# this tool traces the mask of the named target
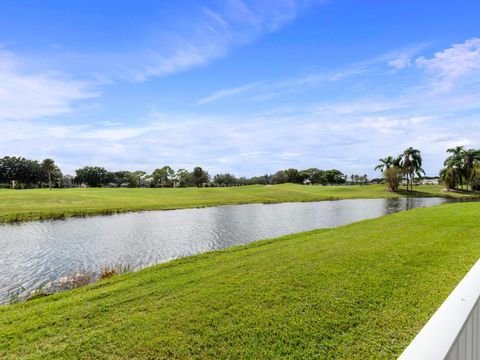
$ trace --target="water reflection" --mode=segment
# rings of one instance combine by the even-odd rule
[[[448,200],[438,198],[405,198],[401,199],[372,199],[329,201],[308,203],[258,204],[166,211],[146,212],[61,220],[32,222],[10,225],[0,225],[0,301],[4,299],[9,289],[21,286],[31,289],[46,281],[52,281],[77,270],[98,271],[102,265],[122,263],[142,267],[176,258],[302,231],[337,226],[413,208],[437,205]]]

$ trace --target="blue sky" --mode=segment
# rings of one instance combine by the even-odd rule
[[[290,167],[337,168],[347,173],[375,174],[373,170],[378,158],[399,153],[410,145],[422,150],[425,168],[430,175],[436,175],[445,157],[445,149],[457,145],[480,148],[480,1],[346,1],[282,0],[260,1],[236,0],[202,1],[48,1],[0,0],[0,155],[14,155],[40,159],[52,157],[67,174],[84,165],[101,165],[111,170],[151,170],[167,164],[177,169],[201,165],[211,173],[231,172],[239,176],[253,176]]]

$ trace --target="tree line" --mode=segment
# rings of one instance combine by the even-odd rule
[[[63,176],[59,168],[57,167],[52,159],[46,159],[42,161],[32,160],[26,159],[22,157],[13,157],[7,156],[0,159],[0,183],[6,183],[8,187],[17,188],[46,187],[60,187],[62,182]]]
[[[198,187],[215,186],[238,186],[260,184],[265,185],[287,183],[293,183],[319,185],[336,185],[345,183],[348,177],[338,170],[334,169],[330,170],[323,170],[312,168],[304,170],[290,169],[278,171],[273,174],[267,174],[250,178],[242,177],[238,177],[229,173],[223,173],[217,174],[212,177],[208,172],[201,167],[197,166],[191,171],[184,169],[175,170],[169,166],[155,169],[151,174],[141,171],[130,172],[126,171],[110,172],[102,167],[92,167],[88,166],[77,170],[76,171],[75,181],[93,187],[107,186],[116,187],[189,187],[194,186]]]
[[[313,168],[301,170],[291,168],[274,173],[249,178],[236,176],[229,173],[222,173],[212,176],[201,167],[196,167],[191,171],[184,169],[174,170],[170,165],[155,169],[150,175],[144,171],[117,171],[111,172],[100,166],[86,166],[76,170],[75,176],[64,176],[59,168],[52,159],[46,159],[42,161],[27,159],[22,157],[6,156],[0,159],[0,186],[16,188],[31,188],[75,186],[106,187],[175,187],[236,186],[260,184],[264,185],[288,183],[319,185],[339,185],[343,184],[360,185],[367,184],[371,182],[366,175],[353,174],[348,176],[336,169],[324,170]],[[447,149],[448,156],[440,173],[440,178],[448,190],[480,190],[480,150],[474,149],[465,149],[462,145],[454,148]],[[403,181],[408,191],[412,190],[416,179],[420,179],[426,174],[422,167],[423,160],[420,150],[410,147],[396,157],[390,156],[380,159],[375,169],[382,172],[384,180],[390,190],[397,191]]]
[[[353,175],[349,177],[337,169],[323,170],[316,168],[301,170],[291,168],[273,173],[249,178],[245,177],[238,177],[229,173],[222,173],[212,176],[201,167],[197,166],[191,171],[184,169],[175,170],[169,166],[164,166],[156,169],[150,174],[144,171],[109,171],[100,166],[86,166],[75,171],[75,176],[64,176],[61,171],[52,159],[46,159],[42,161],[32,160],[21,157],[13,157],[7,156],[0,159],[0,183],[3,187],[22,188],[63,187],[78,186],[101,187],[175,187],[236,186],[260,184],[264,185],[290,183],[317,185],[366,184],[369,178],[365,175]]]
[[[447,149],[448,156],[444,163],[444,167],[440,172],[440,178],[445,185],[447,190],[454,189],[463,189],[464,183],[467,190],[480,190],[480,150],[472,149],[465,149],[462,145],[457,147]],[[405,181],[406,189],[413,190],[413,186],[416,178],[421,179],[425,174],[422,165],[423,161],[420,150],[409,147],[402,153],[396,157],[390,156],[380,159],[378,165],[374,168],[383,172],[384,179],[390,190],[394,191],[398,190],[402,181]]]

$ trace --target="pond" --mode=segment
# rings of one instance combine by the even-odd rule
[[[0,225],[0,302],[5,302],[8,292],[22,286],[31,290],[46,281],[53,281],[78,270],[97,273],[104,265],[129,264],[136,269],[177,258],[265,239],[308,230],[333,227],[414,208],[433,206],[452,200],[440,198],[402,198],[398,199],[364,199],[298,203],[254,204],[165,211],[154,211],[61,220],[41,221]]]

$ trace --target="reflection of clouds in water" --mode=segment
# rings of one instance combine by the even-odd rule
[[[437,205],[447,200],[438,198],[404,198],[400,199],[372,199],[331,201],[304,203],[256,204],[167,211],[146,212],[61,220],[33,222],[0,226],[0,301],[10,287],[19,286],[32,288],[47,280],[55,280],[76,270],[97,271],[104,265],[129,264],[137,268],[185,256],[247,243],[252,241],[320,228],[333,227],[417,207]]]

